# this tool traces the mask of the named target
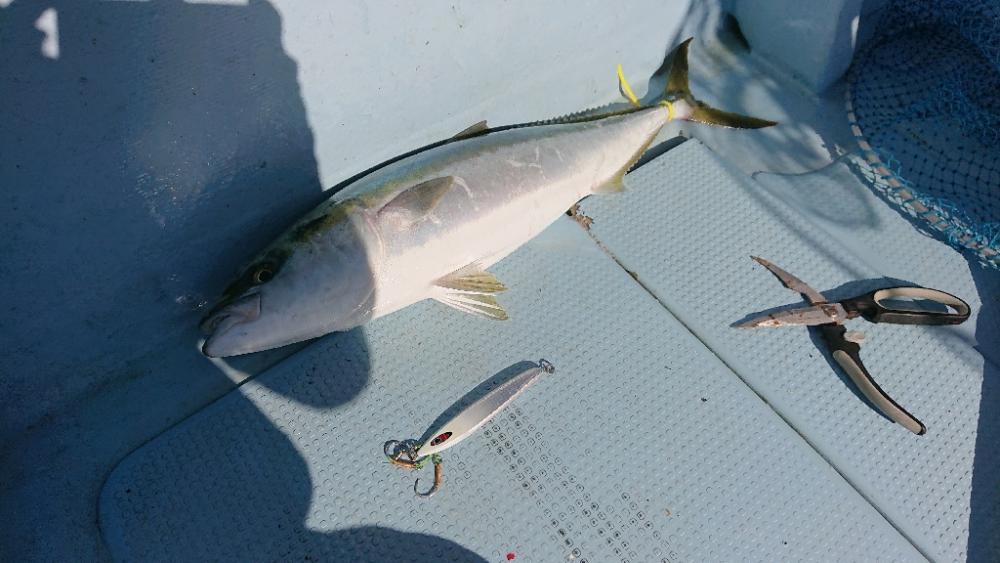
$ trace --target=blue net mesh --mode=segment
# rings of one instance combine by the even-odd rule
[[[882,195],[914,217],[928,230],[942,234],[950,243],[973,253],[985,264],[1000,269],[1000,73],[1000,0],[891,0],[883,11],[874,36],[856,56],[848,75],[848,113],[863,156],[857,161],[863,174]]]

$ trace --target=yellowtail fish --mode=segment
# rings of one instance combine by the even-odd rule
[[[251,353],[349,329],[422,300],[430,298],[461,311],[500,321],[509,317],[494,296],[507,288],[486,269],[544,230],[579,200],[593,193],[620,191],[624,174],[639,160],[666,122],[679,119],[737,128],[763,128],[775,122],[724,112],[694,99],[688,87],[687,40],[675,50],[664,96],[652,104],[640,105],[623,82],[635,106],[626,109],[492,128],[481,122],[452,137],[381,164],[354,180],[292,226],[253,260],[201,323],[208,337],[202,352],[214,357]]]

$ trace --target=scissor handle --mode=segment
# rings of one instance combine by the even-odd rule
[[[915,434],[922,435],[926,432],[926,426],[890,397],[871,376],[861,361],[859,344],[846,340],[846,328],[839,324],[829,324],[818,327],[832,352],[833,357],[862,393],[876,408],[893,421],[901,425]]]
[[[927,325],[951,325],[960,324],[968,319],[971,309],[965,301],[951,294],[935,289],[902,286],[879,289],[858,297],[841,301],[842,306],[850,313],[858,313],[870,322],[880,323]],[[917,298],[936,302],[951,309],[947,312],[919,311],[886,306],[883,301],[899,297]]]

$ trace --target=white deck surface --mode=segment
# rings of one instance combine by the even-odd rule
[[[628,193],[589,199],[582,207],[596,221],[590,235],[566,218],[495,269],[512,290],[502,297],[513,320],[498,326],[427,302],[355,331],[259,357],[210,362],[197,353],[199,305],[215,296],[237,265],[322,196],[322,189],[387,157],[452,134],[485,117],[493,124],[533,120],[614,101],[613,65],[621,61],[630,77],[649,77],[670,45],[711,25],[718,13],[688,4],[649,2],[609,15],[604,5],[515,2],[472,12],[442,2],[418,9],[344,4],[333,10],[298,1],[216,3],[52,3],[58,20],[58,59],[41,50],[37,23],[48,5],[16,1],[0,10],[6,75],[0,96],[0,181],[5,187],[5,306],[0,468],[0,560],[288,559],[293,555],[329,560],[357,552],[397,559],[402,545],[423,559],[550,561],[568,555],[593,561],[704,560],[998,560],[1000,417],[990,406],[1000,400],[1000,281],[939,241],[924,236],[831,160],[850,145],[837,88],[814,96],[761,60],[710,41],[693,47],[691,76],[695,93],[718,106],[784,121],[769,132],[733,132],[679,124],[670,130],[699,138],[672,149],[627,178]],[[762,254],[825,291],[856,281],[900,280],[955,292],[973,304],[975,317],[959,328],[863,327],[870,336],[862,354],[875,379],[928,424],[928,436],[915,437],[871,411],[828,364],[804,330],[738,332],[727,325],[754,311],[799,301],[745,256]],[[510,364],[547,357],[560,371],[536,385],[489,429],[445,454],[445,489],[427,502],[412,497],[410,472],[389,467],[378,455],[382,441],[421,432],[451,403]]]

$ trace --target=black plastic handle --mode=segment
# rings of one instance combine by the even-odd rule
[[[877,409],[890,419],[918,435],[923,435],[926,431],[925,425],[892,399],[878,384],[867,371],[860,358],[860,347],[857,343],[846,340],[846,328],[842,325],[829,324],[818,327],[831,350],[833,357],[862,393]]]
[[[968,319],[971,309],[965,301],[955,296],[939,290],[909,286],[879,289],[864,295],[842,301],[841,304],[852,317],[859,314],[872,323],[883,323],[923,325],[959,325]],[[884,300],[901,297],[929,300],[949,308],[949,312],[918,311],[885,306]]]

